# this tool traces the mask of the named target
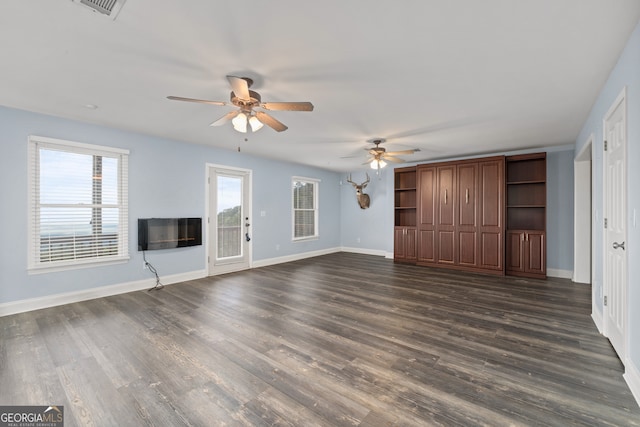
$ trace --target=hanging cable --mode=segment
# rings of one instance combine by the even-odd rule
[[[162,289],[164,286],[161,282],[158,274],[156,269],[146,260],[145,251],[142,251],[144,264],[155,276],[156,280],[156,282],[155,286],[147,290],[149,291]]]

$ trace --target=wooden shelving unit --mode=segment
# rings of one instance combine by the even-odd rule
[[[506,157],[506,221],[507,225],[506,238],[506,274],[546,278],[546,152],[525,155]]]
[[[406,168],[397,168],[394,172],[394,219],[395,231],[394,246],[394,260],[401,262],[415,262],[417,257],[416,250],[416,238],[417,204],[416,167],[408,167]]]

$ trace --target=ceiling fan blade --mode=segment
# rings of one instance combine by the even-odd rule
[[[259,120],[270,127],[279,132],[285,131],[288,127],[268,114],[261,111],[256,111],[255,114],[258,119]]]
[[[386,152],[387,155],[393,155],[391,156],[398,155],[405,155],[412,154],[416,152],[420,151],[420,149],[411,149],[409,150],[405,150],[389,152]]]
[[[366,165],[369,164],[375,160],[376,160],[375,157],[369,159],[363,163],[362,164],[362,165]]]
[[[210,124],[210,126],[219,126],[223,125],[235,117],[240,113],[240,110],[235,110],[228,113],[219,119]]]
[[[311,102],[267,102],[259,105],[264,109],[276,111],[313,111],[314,107]]]
[[[226,76],[229,82],[236,97],[237,97],[243,100],[249,100],[251,97],[249,91],[249,87],[248,82],[244,79],[239,77],[233,76]]]
[[[167,96],[167,98],[171,100],[184,101],[198,103],[208,104],[212,105],[223,106],[228,105],[228,103],[219,101],[214,101],[204,100],[189,98],[173,96]]]
[[[386,155],[383,155],[382,158],[383,160],[388,161],[394,163],[404,163],[405,161],[405,160],[390,156]]]

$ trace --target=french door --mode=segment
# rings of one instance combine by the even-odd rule
[[[209,215],[208,222],[208,268],[209,276],[243,270],[250,268],[251,253],[250,198],[251,174],[249,170],[229,168],[218,166],[210,166],[208,172]]]

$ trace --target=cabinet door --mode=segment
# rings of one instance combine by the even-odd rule
[[[531,231],[527,233],[525,240],[526,240],[526,260],[524,266],[525,272],[534,274],[538,274],[546,276],[545,255],[545,232],[541,231]]]
[[[406,257],[407,261],[416,261],[417,257],[417,232],[416,228],[411,227],[407,227],[405,233],[405,249]]]
[[[478,214],[478,252],[479,256],[478,267],[485,269],[500,271],[504,270],[504,249],[503,245],[504,237],[504,158],[479,162]]]
[[[454,249],[458,265],[469,267],[476,267],[478,263],[477,254],[477,205],[476,201],[478,170],[478,163],[465,163],[457,166],[456,193],[455,191],[457,210],[457,222],[455,226],[456,241],[457,245]]]
[[[436,169],[437,177],[437,185],[436,187],[438,196],[436,210],[437,214],[436,216],[437,262],[444,264],[455,264],[456,260],[455,255],[456,248],[455,241],[455,195],[454,193],[456,173],[456,165],[449,165],[447,166],[441,166]]]
[[[419,166],[417,170],[418,215],[417,232],[417,260],[420,262],[436,262],[435,220],[436,216],[436,202],[437,198],[436,185],[436,167],[423,167]]]
[[[405,231],[405,227],[394,227],[394,260],[406,260],[407,254],[406,254]]]
[[[524,272],[524,243],[525,233],[517,231],[508,231],[506,234],[506,270],[513,272]]]

